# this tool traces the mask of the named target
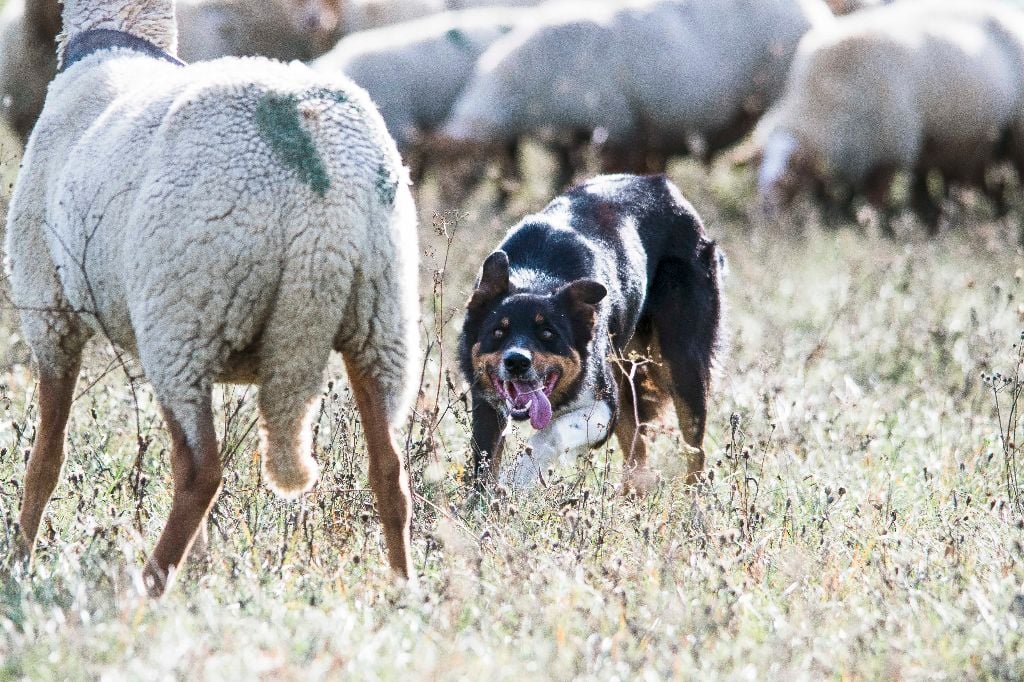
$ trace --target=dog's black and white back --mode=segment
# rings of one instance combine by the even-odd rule
[[[691,450],[689,471],[692,478],[703,466],[702,445],[712,364],[721,333],[720,254],[693,208],[665,176],[600,176],[553,200],[542,212],[525,217],[485,261],[476,289],[468,303],[461,345],[462,369],[472,383],[474,470],[478,476],[486,466],[507,483],[523,486],[536,479],[556,458],[602,444],[614,431],[626,456],[627,485],[644,486],[648,476],[642,432],[670,397],[674,403],[684,439]],[[537,432],[531,437],[529,451],[502,467],[502,434],[509,419],[530,421]]]

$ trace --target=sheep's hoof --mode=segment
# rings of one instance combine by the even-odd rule
[[[13,573],[25,573],[30,569],[33,558],[34,543],[28,541],[24,534],[19,531],[17,533],[9,556],[8,565],[9,570]]]
[[[151,557],[147,562],[142,573],[142,582],[148,596],[153,599],[158,599],[165,593],[170,584],[173,577],[173,567],[169,571],[165,571],[158,566]]]

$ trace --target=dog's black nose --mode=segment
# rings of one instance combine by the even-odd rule
[[[503,358],[503,363],[507,372],[514,375],[522,374],[529,370],[532,362],[531,358],[526,354],[520,351],[508,351]]]

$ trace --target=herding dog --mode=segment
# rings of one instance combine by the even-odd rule
[[[644,491],[652,481],[642,434],[670,397],[674,403],[680,428],[688,448],[688,480],[694,481],[703,466],[703,439],[712,364],[721,333],[722,308],[720,275],[725,259],[707,235],[697,213],[665,176],[612,175],[597,177],[555,199],[541,212],[524,218],[484,262],[476,288],[468,303],[460,346],[462,370],[471,382],[474,473],[479,481],[491,471],[504,483],[520,488],[534,482],[556,458],[601,445],[614,431],[625,458],[625,490]],[[502,468],[503,433],[510,419],[529,422],[535,430],[526,452]]]

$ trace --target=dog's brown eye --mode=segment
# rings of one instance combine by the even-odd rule
[[[499,328],[493,331],[493,336],[497,339],[503,338],[505,334],[504,330],[503,330]]]
[[[541,340],[548,341],[554,337],[554,333],[549,329],[544,329],[540,331],[539,336]]]

